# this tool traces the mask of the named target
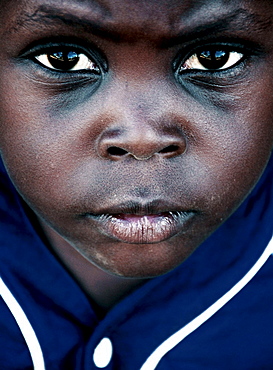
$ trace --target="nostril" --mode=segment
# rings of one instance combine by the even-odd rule
[[[137,155],[134,153],[129,152],[122,148],[118,146],[111,146],[107,148],[107,154],[111,157],[122,157],[128,154],[131,154],[138,159],[142,157],[146,159],[151,157],[155,152],[151,155],[151,154],[143,156],[144,155]],[[164,155],[166,157],[172,157],[180,154],[183,152],[182,148],[178,145],[173,144],[168,146],[167,146],[157,152],[159,155],[160,154]]]
[[[107,151],[110,156],[123,156],[127,154],[128,152],[125,150],[121,148],[114,146],[112,146],[108,148]]]
[[[179,151],[179,146],[177,145],[170,145],[166,147],[159,151],[158,153],[167,154],[175,153],[175,152]]]

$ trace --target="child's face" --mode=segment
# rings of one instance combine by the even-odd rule
[[[256,183],[270,156],[273,140],[273,34],[272,30],[273,6],[271,0],[206,0],[93,0],[24,0],[8,1],[2,0],[0,14],[0,145],[2,157],[16,187],[33,210],[88,259],[107,271],[124,276],[152,276],[164,273],[179,264],[233,212]]]

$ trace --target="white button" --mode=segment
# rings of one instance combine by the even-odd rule
[[[103,338],[97,346],[94,351],[93,358],[94,364],[95,362],[96,367],[101,368],[105,368],[110,362],[112,357],[113,351],[113,347],[111,342],[109,338]]]

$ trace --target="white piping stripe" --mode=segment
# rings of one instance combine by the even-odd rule
[[[39,342],[33,329],[28,319],[23,310],[15,298],[10,291],[1,278],[0,279],[0,293],[3,299],[10,310],[16,321],[20,329],[29,349],[33,364],[35,370],[45,370],[45,366],[42,351]]]
[[[270,256],[273,252],[273,238],[272,238],[263,253],[254,265],[241,280],[237,283],[226,293],[206,310],[182,328],[171,336],[166,340],[158,347],[155,350],[148,358],[142,366],[140,370],[154,370],[157,366],[161,359],[171,350],[176,346],[186,337],[199,327],[219,310],[238,293],[239,293],[256,274],[262,267],[266,262]]]

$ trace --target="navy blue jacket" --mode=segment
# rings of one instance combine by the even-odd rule
[[[273,161],[271,161],[255,189],[235,213],[179,267],[164,276],[151,280],[121,301],[100,321],[96,315],[89,300],[70,275],[49,250],[34,229],[22,207],[21,201],[0,164],[0,271],[1,275],[0,288],[2,296],[0,303],[0,370],[37,369],[90,370],[100,368],[122,370],[153,370],[184,369],[188,370],[273,369],[273,256],[273,245],[271,241],[273,226],[273,192],[272,179]]]

